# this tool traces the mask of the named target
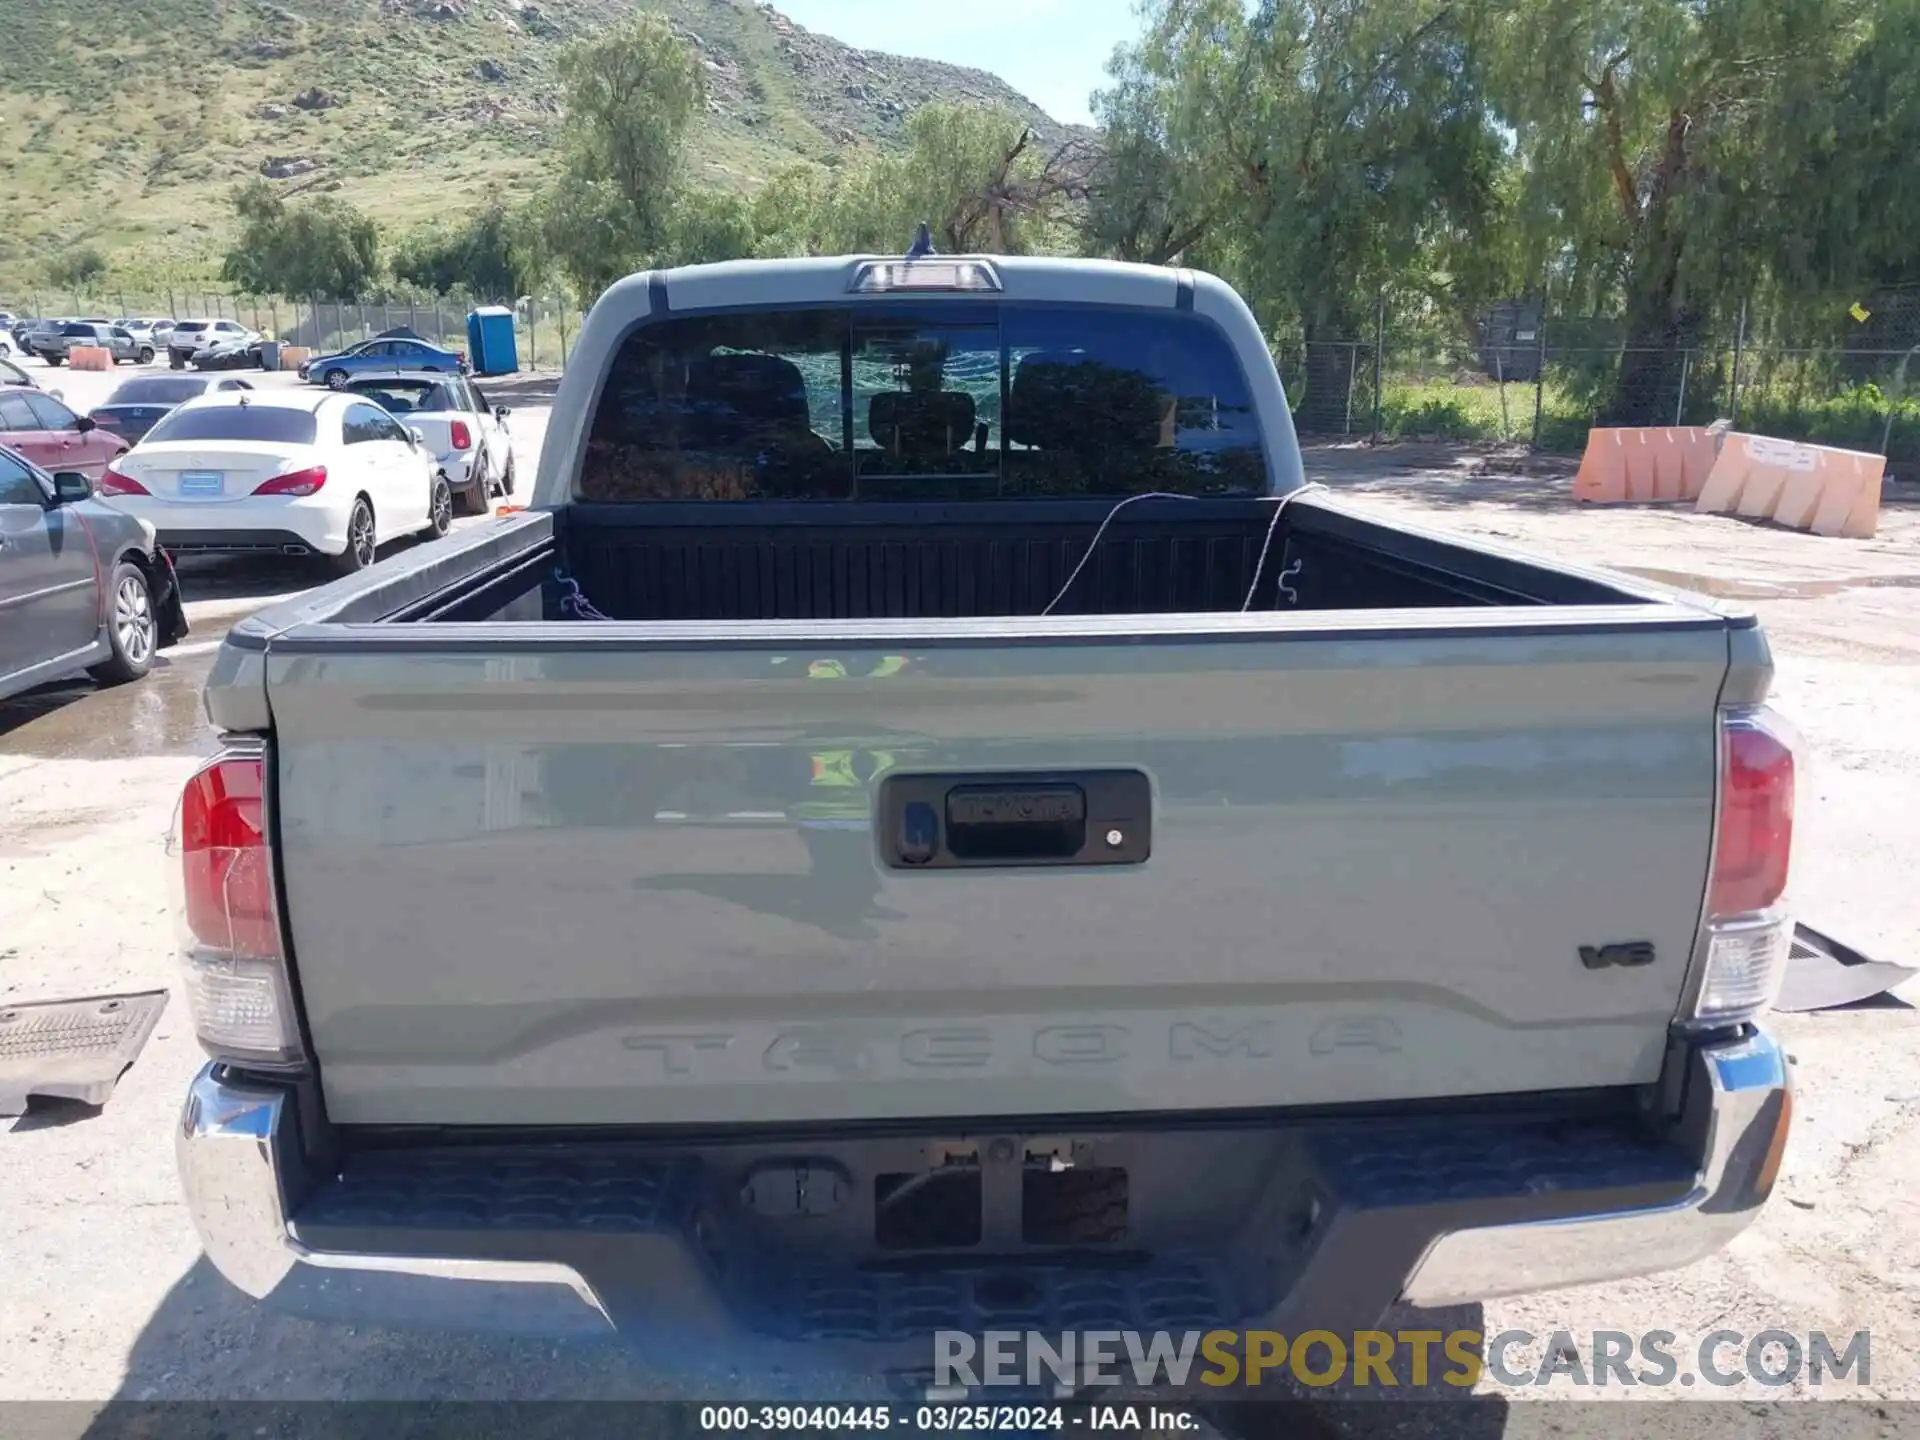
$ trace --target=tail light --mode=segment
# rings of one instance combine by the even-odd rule
[[[1720,723],[1721,765],[1714,854],[1702,929],[1698,987],[1686,1023],[1696,1028],[1718,1028],[1753,1020],[1772,1003],[1784,978],[1792,937],[1792,923],[1782,903],[1789,876],[1795,780],[1795,742],[1791,731],[1775,712],[1760,707],[1723,712]]]
[[[96,487],[96,493],[103,496],[147,496],[151,493],[144,485],[110,466],[103,474],[99,483]]]
[[[252,493],[257,496],[270,495],[297,497],[311,496],[322,488],[327,478],[327,469],[323,466],[317,466],[276,476],[258,485]]]
[[[451,438],[453,449],[464,452],[472,447],[472,434],[466,423],[455,419],[451,424]]]
[[[216,1059],[244,1065],[288,1066],[304,1058],[294,1009],[274,883],[274,869],[263,804],[265,770],[263,749],[228,749],[198,770],[185,785],[174,840],[179,855],[187,997],[199,1042]]]

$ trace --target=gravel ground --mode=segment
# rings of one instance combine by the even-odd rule
[[[0,1213],[7,1217],[5,1292],[0,1302],[0,1400],[275,1400],[481,1397],[611,1399],[676,1394],[637,1358],[616,1348],[309,1323],[255,1307],[225,1285],[202,1258],[180,1200],[170,1148],[180,1094],[201,1060],[177,996],[144,1053],[100,1113],[69,1105],[35,1109],[0,1139]],[[1912,861],[1920,828],[1920,554],[1920,504],[1894,502],[1875,541],[1833,541],[1663,508],[1578,510],[1565,503],[1565,473],[1523,474],[1501,458],[1394,448],[1314,451],[1311,471],[1387,514],[1748,599],[1763,615],[1779,667],[1777,698],[1807,740],[1794,888],[1802,917],[1879,957],[1909,960],[1920,934]],[[1711,1330],[1873,1331],[1871,1383],[1826,1388],[1882,1401],[1920,1398],[1920,1023],[1911,1006],[1894,999],[1873,1008],[1777,1021],[1797,1064],[1798,1114],[1776,1202],[1728,1251],[1676,1274],[1471,1307],[1442,1322],[1532,1333],[1673,1330],[1681,1353]],[[210,655],[202,646],[284,576],[190,579],[196,644],[145,685],[100,695],[76,686],[0,704],[0,1000],[170,986],[174,980],[166,835],[179,785],[211,741],[196,700]],[[1355,1407],[1307,1426],[1356,1433],[1591,1433],[1563,1407],[1517,1404],[1445,1425],[1404,1407]],[[531,476],[543,416],[530,398],[515,413],[522,474]],[[1299,1433],[1299,1416],[1234,1419],[1247,1435]],[[50,1433],[81,1433],[91,1408],[37,1412]],[[1601,1393],[1559,1381],[1528,1396],[1583,1399]],[[1721,1433],[1719,1407],[1685,1407],[1707,1433]],[[1757,1403],[1783,1393],[1752,1382],[1727,1394]],[[717,1377],[717,1389],[753,1389],[759,1377]]]

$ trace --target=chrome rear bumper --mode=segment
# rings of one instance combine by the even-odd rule
[[[1260,1315],[1218,1315],[1218,1325],[1260,1322],[1280,1329],[1331,1322],[1327,1309],[1346,1306],[1342,1319],[1364,1328],[1397,1299],[1431,1306],[1626,1277],[1682,1266],[1713,1253],[1751,1222],[1770,1194],[1790,1121],[1791,1095],[1784,1055],[1764,1032],[1700,1045],[1686,1053],[1682,1111],[1667,1145],[1674,1179],[1654,1204],[1644,1177],[1566,1186],[1526,1155],[1482,1168],[1467,1199],[1459,1175],[1404,1165],[1389,1186],[1332,1191],[1331,1217],[1307,1254],[1285,1300]],[[344,1249],[302,1241],[299,1212],[307,1196],[350,1177],[312,1174],[303,1153],[295,1094],[286,1085],[234,1076],[211,1064],[192,1082],[176,1144],[191,1216],[211,1261],[232,1283],[256,1298],[320,1274],[382,1280],[389,1295],[398,1276],[457,1298],[428,1307],[457,1327],[490,1308],[507,1315],[505,1328],[622,1330],[642,1311],[722,1334],[735,1324],[718,1289],[710,1293],[679,1232],[645,1235],[617,1262],[593,1247],[602,1236],[473,1234],[471,1255],[461,1234],[437,1227],[431,1254],[405,1253],[406,1231],[392,1229]],[[1380,1168],[1380,1143],[1360,1144],[1357,1171]],[[564,1325],[533,1318],[554,1302],[570,1314]],[[1500,1192],[1485,1188],[1487,1173],[1508,1175]],[[595,1286],[604,1277],[627,1290],[603,1294]],[[307,1235],[352,1233],[309,1224]],[[1344,1148],[1336,1129],[1330,1151]]]

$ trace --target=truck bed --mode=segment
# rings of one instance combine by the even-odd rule
[[[1382,528],[1335,508],[1246,499],[1142,498],[1116,511],[1113,501],[823,505],[744,504],[574,505],[556,515],[547,563],[430,594],[389,620],[562,620],[563,575],[575,581],[593,609],[613,620],[710,621],[937,619],[1055,615],[1216,614],[1250,611],[1640,603],[1645,597],[1606,581]]]
[[[1731,641],[1749,622],[1635,583],[1399,530],[1309,494],[1282,513],[1250,612],[1239,613],[1273,514],[1273,501],[1142,502],[1120,517],[1056,614],[1040,619],[1111,506],[915,509],[712,506],[618,506],[526,515],[375,569],[237,627],[209,698],[217,720],[258,730],[270,713],[284,901],[302,1002],[331,1120],[344,1125],[591,1126],[1192,1113],[1647,1085],[1658,1077],[1700,916],[1714,820],[1716,705],[1733,672],[1766,663]],[[915,859],[912,804],[945,807],[948,845]],[[1595,971],[1580,949],[1645,941],[1654,963]],[[993,828],[1009,793],[1059,810],[1050,825]],[[566,574],[607,621],[561,619]]]

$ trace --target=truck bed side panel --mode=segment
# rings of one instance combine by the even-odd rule
[[[1701,905],[1713,818],[1716,694],[1728,665],[1721,626],[1526,627],[1492,611],[1452,632],[1091,639],[1078,643],[634,643],[613,634],[562,651],[474,644],[273,646],[268,657],[287,906],[301,988],[331,1116],[342,1123],[607,1124],[1191,1110],[1471,1095],[1648,1082],[1656,1078]],[[875,783],[887,774],[1040,771],[1137,768],[1152,782],[1152,855],[1143,865],[912,872],[884,868],[871,822]],[[1587,967],[1580,949],[1646,941],[1653,963]]]

